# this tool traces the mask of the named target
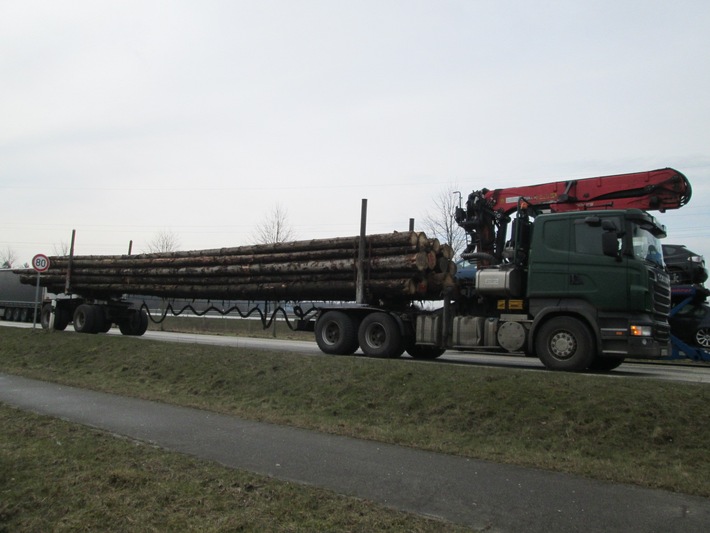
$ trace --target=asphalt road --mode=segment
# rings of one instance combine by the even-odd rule
[[[710,503],[707,499],[662,491],[600,482],[563,474],[480,461],[286,427],[254,422],[209,412],[68,387],[0,373],[0,402],[23,409],[85,425],[240,469],[294,482],[323,487],[342,494],[359,497],[402,510],[440,518],[490,532],[562,533],[579,532],[648,532],[683,533],[707,531],[710,526]]]

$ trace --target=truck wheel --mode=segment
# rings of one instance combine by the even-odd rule
[[[359,321],[355,316],[339,311],[328,311],[320,316],[315,326],[315,333],[316,341],[321,351],[327,354],[334,355],[351,355],[358,349],[358,333]]]
[[[398,324],[394,318],[388,314],[383,312],[376,312],[368,315],[364,318],[359,328],[358,339],[361,348],[364,354],[370,357],[387,358],[396,358],[401,356],[404,351],[404,340]]]
[[[445,349],[440,348],[433,346],[412,345],[406,348],[406,352],[412,357],[416,359],[428,360],[432,360],[437,358],[441,356],[445,351]]]
[[[99,332],[98,327],[103,324],[99,324],[101,316],[99,317],[94,306],[86,304],[81,304],[76,309],[73,316],[73,323],[75,331],[81,333],[89,333],[93,334]]]
[[[554,317],[542,325],[536,336],[536,349],[538,357],[547,368],[552,370],[575,371],[585,371],[593,361],[595,353],[594,341],[591,332],[580,320],[569,317]]]

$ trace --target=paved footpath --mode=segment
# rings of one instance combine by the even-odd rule
[[[244,470],[285,480],[326,488],[339,493],[363,498],[406,511],[437,517],[488,531],[540,533],[571,532],[643,532],[686,533],[710,531],[710,501],[702,498],[630,486],[604,483],[569,475],[469,459],[235,418],[210,412],[96,392],[0,374],[0,403],[82,424]]]

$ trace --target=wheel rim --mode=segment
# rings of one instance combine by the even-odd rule
[[[710,328],[700,328],[696,333],[695,337],[697,344],[704,348],[710,348]]]
[[[368,345],[373,348],[380,348],[385,343],[386,339],[386,333],[384,328],[381,324],[377,323],[373,323],[368,326],[365,333],[365,339]]]
[[[341,333],[339,325],[335,322],[330,322],[323,328],[322,339],[326,345],[332,346],[336,345],[340,339]]]
[[[555,333],[550,340],[550,352],[556,359],[565,360],[573,356],[576,350],[576,341],[573,335],[566,331],[560,331]]]
[[[76,313],[75,321],[77,327],[79,330],[83,330],[85,326],[86,322],[86,316],[84,312],[80,311]]]

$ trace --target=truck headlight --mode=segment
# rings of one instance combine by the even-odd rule
[[[640,336],[647,337],[652,336],[652,326],[644,326],[630,325],[630,332],[631,336]]]

